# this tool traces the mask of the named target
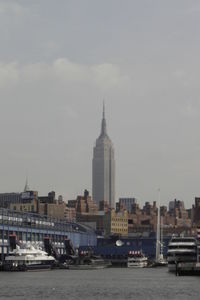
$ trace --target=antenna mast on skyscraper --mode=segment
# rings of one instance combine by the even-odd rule
[[[105,99],[103,99],[103,119],[105,119]]]

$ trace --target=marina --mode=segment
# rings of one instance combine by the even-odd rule
[[[116,235],[109,238],[98,238],[92,229],[79,223],[62,222],[48,217],[41,217],[27,213],[23,213],[11,212],[5,209],[0,209],[0,235],[1,269],[8,271],[24,271],[38,269],[55,269],[60,268],[74,270],[84,270],[101,269],[109,267],[121,267],[136,268],[155,267],[154,257],[167,256],[169,271],[175,272],[178,275],[200,275],[200,250],[198,240],[194,237],[174,237],[170,238],[162,237],[162,244],[158,237],[145,237],[132,238],[120,237]],[[157,260],[157,266],[165,266],[166,264],[162,262]],[[162,247],[165,243],[165,248]]]
[[[95,255],[100,257],[107,261],[111,261],[115,264],[120,265],[126,265],[129,251],[141,251],[149,257],[155,256],[155,244],[156,240],[155,237],[143,238],[125,238],[121,237],[121,246],[115,244],[118,238],[119,237],[105,238],[98,238],[95,232],[91,228],[79,223],[76,223],[60,221],[54,218],[46,217],[42,217],[36,214],[15,212],[7,209],[0,209],[0,254],[1,262],[4,262],[5,258],[12,251],[9,238],[14,235],[19,243],[25,247],[26,245],[31,243],[33,247],[36,246],[44,249],[44,242],[48,240],[51,242],[51,246],[53,250],[51,249],[57,257],[66,255],[66,240],[70,240],[74,248],[77,248],[81,251],[87,251],[89,246],[91,248]],[[167,245],[169,238],[165,240],[166,245]],[[48,248],[44,250],[48,252]]]

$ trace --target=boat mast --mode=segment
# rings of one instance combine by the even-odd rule
[[[160,231],[161,229],[160,238],[160,254],[162,258],[163,256],[163,216],[160,216]]]
[[[160,247],[161,249],[160,244],[160,189],[158,189],[158,205],[157,220],[157,229],[156,244],[156,262],[159,261],[160,253]]]

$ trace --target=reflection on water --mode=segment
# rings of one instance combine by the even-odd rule
[[[11,273],[5,272],[0,272],[0,299],[57,299],[71,299],[75,300],[86,299],[134,299],[138,300],[143,299],[173,299],[190,300],[199,299],[199,277],[177,277],[173,274],[168,273],[167,268],[151,269],[137,269],[115,268],[108,268],[110,269],[83,271],[61,270]]]

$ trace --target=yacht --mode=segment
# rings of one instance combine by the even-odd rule
[[[24,271],[42,269],[50,269],[53,265],[55,262],[55,258],[52,256],[48,256],[48,254],[44,251],[39,248],[34,247],[30,244],[26,244],[23,248],[18,245],[16,245],[16,249],[13,249],[13,251],[9,253],[9,255],[5,257],[4,267],[3,265],[4,270],[13,271]]]
[[[148,263],[148,258],[140,251],[130,251],[128,255],[127,266],[129,268],[136,268],[134,267],[140,268],[147,267]]]
[[[193,237],[172,237],[171,241],[169,242],[167,256],[168,266],[168,270],[174,272],[176,271],[176,267],[178,263],[189,263],[196,262],[197,260],[197,240]]]

